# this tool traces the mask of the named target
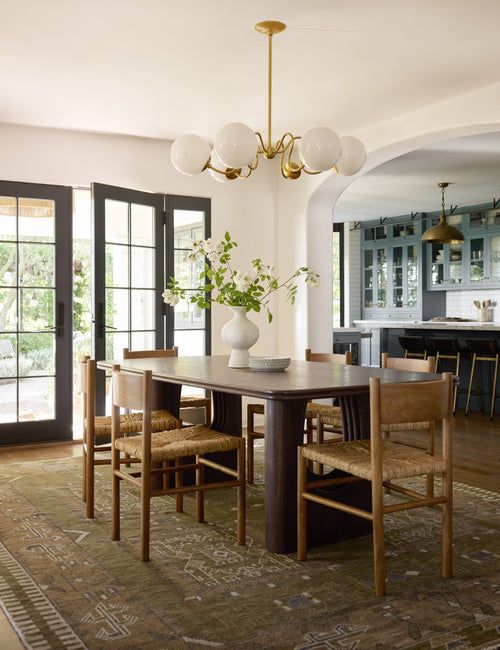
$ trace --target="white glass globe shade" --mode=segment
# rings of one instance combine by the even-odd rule
[[[302,163],[311,171],[325,171],[332,168],[338,160],[341,154],[341,144],[339,136],[332,130],[326,127],[316,127],[307,131],[302,137],[299,144],[299,152]]]
[[[212,151],[210,162],[212,165],[218,169],[225,170],[226,166],[220,159],[216,151]],[[209,173],[212,177],[215,180],[222,183],[229,182],[229,179],[223,174],[217,172],[212,169],[208,169]]]
[[[200,173],[203,169],[210,158],[210,149],[209,145],[204,139],[197,135],[191,134],[187,134],[178,138],[173,142],[170,153],[172,163],[178,172],[189,175]]]
[[[353,175],[360,171],[367,158],[366,150],[362,142],[353,136],[345,136],[340,138],[342,149],[342,153],[336,165],[339,174],[346,176]]]
[[[216,133],[214,141],[214,149],[219,157],[226,167],[235,168],[241,168],[253,162],[256,156],[258,145],[257,138],[253,131],[246,125],[241,123],[231,123],[224,126]]]

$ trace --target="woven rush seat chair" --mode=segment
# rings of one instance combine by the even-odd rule
[[[96,453],[111,452],[112,416],[95,416],[95,380],[96,364],[95,360],[85,356],[80,364],[80,382],[83,406],[83,436],[82,440],[83,450],[83,481],[82,498],[86,505],[86,518],[93,518],[95,514],[94,504],[95,500],[94,487],[94,468],[98,465],[111,465],[111,457],[105,458],[96,458]],[[178,429],[182,422],[167,410],[154,410],[151,415],[153,431],[162,431],[170,429]],[[138,434],[142,429],[142,413],[125,413],[120,415],[119,425],[121,434]]]
[[[319,413],[325,416],[325,420],[319,425],[318,432],[319,440],[322,442],[324,438],[324,432],[325,426],[330,427],[330,431],[336,433],[342,433],[343,428],[341,411],[340,407],[320,403],[308,402],[305,416],[306,420],[306,434],[308,442],[312,442],[313,432],[313,420],[318,418]],[[247,471],[248,475],[247,480],[250,484],[254,483],[254,439],[265,439],[265,434],[255,430],[254,419],[254,414],[265,415],[265,409],[264,404],[258,404],[252,403],[247,405]],[[331,363],[341,365],[352,365],[352,352],[348,350],[345,354],[315,353],[309,349],[305,349],[305,361],[315,361]]]
[[[153,496],[174,495],[181,500],[181,512],[183,494],[191,492],[196,492],[196,518],[201,524],[204,520],[204,492],[211,489],[237,487],[237,543],[244,546],[246,541],[245,518],[245,442],[243,438],[229,435],[200,425],[153,433],[151,416],[152,372],[146,371],[139,375],[128,374],[120,371],[120,366],[114,365],[112,371],[112,531],[111,536],[113,540],[120,540],[120,483],[124,479],[138,489],[141,497],[141,561],[149,561],[150,533],[150,501]],[[123,437],[120,431],[119,407],[142,410],[142,434],[134,437]],[[237,470],[204,457],[206,453],[237,451]],[[217,470],[231,477],[231,480],[208,483],[204,483],[204,470],[206,466]],[[183,472],[195,469],[195,485],[184,485],[182,479]],[[140,472],[123,471],[120,466],[129,463],[128,459],[141,463]],[[163,489],[152,489],[151,477],[159,473],[163,478]],[[170,487],[168,477],[172,472],[175,476],[175,487]],[[195,462],[183,462],[184,458],[195,456]],[[159,467],[152,467],[152,463],[163,464]]]
[[[191,408],[203,408],[205,412],[205,424],[210,426],[211,420],[211,398],[198,395],[181,395],[180,402],[180,409]],[[178,357],[178,347],[173,347],[173,348],[161,350],[138,350],[132,351],[128,348],[123,348],[123,359],[142,358],[147,358],[154,357],[159,358]]]
[[[370,438],[352,442],[341,443],[333,445],[313,443],[298,448],[298,473],[297,556],[299,560],[307,560],[307,505],[308,501],[343,511],[370,520],[373,526],[373,546],[375,595],[385,596],[386,586],[384,548],[384,515],[402,510],[442,504],[443,538],[442,563],[442,577],[452,577],[452,373],[445,373],[438,381],[381,384],[378,378],[370,378]],[[372,509],[367,511],[315,493],[315,481],[308,482],[307,461],[315,461],[351,475],[321,480],[322,489],[363,480],[371,481]],[[383,439],[382,425],[391,425],[406,422],[435,421],[442,420],[442,456],[432,456],[425,451]],[[415,477],[427,474],[439,474],[443,476],[441,496],[432,496],[408,489],[403,493],[412,500],[384,505],[384,486],[395,480]]]
[[[435,427],[434,422],[404,422],[389,424],[382,424],[381,427],[385,439],[390,439],[397,443],[399,441],[393,439],[393,434],[404,432],[427,432],[427,440],[424,448],[427,453],[433,455],[435,452]],[[417,372],[434,373],[435,369],[435,358],[431,356],[425,359],[407,358],[391,358],[388,353],[383,353],[381,367],[412,372]],[[433,496],[434,488],[434,477],[432,473],[427,476],[427,496]],[[422,446],[416,441],[408,441],[407,436],[403,445],[422,449]],[[386,492],[391,494],[391,488],[395,491],[400,491],[400,487],[396,485],[386,488]]]

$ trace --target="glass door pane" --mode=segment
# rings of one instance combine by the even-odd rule
[[[374,250],[364,250],[364,308],[371,308],[375,305],[373,303],[374,265]]]
[[[418,258],[419,254],[419,246],[415,244],[407,247],[407,261],[406,265],[407,279],[407,297],[406,306],[410,308],[415,308],[418,304],[418,293],[419,271],[419,262]]]
[[[489,243],[490,273],[490,279],[495,282],[500,280],[500,235],[490,236]]]
[[[164,310],[161,295],[164,289],[163,195],[96,184],[92,185],[95,219],[94,245],[95,253],[95,295],[94,314],[96,359],[122,359],[124,346],[133,349],[151,349],[164,347]],[[104,380],[99,372],[96,384],[99,413],[104,411]]]
[[[193,241],[208,238],[210,234],[210,199],[176,196],[168,196],[167,242],[168,250],[173,249],[172,265],[168,267],[168,277],[173,277],[188,291],[186,299],[181,301],[173,308],[167,309],[167,337],[173,334],[172,344],[179,348],[179,355],[200,356],[210,353],[210,321],[210,313],[200,309],[189,301],[190,296],[195,295],[193,290],[206,282],[199,277],[204,268],[204,260],[200,259],[193,262],[186,259]]]
[[[431,285],[436,286],[441,285],[445,281],[444,274],[444,244],[431,244]]]
[[[380,248],[376,250],[377,256],[377,307],[382,308],[387,307],[387,249],[384,248]]]
[[[392,305],[395,308],[401,308],[404,306],[403,297],[403,246],[398,246],[393,248],[392,279],[393,290]]]
[[[0,182],[0,386],[0,444],[33,442],[71,438],[71,269],[71,188]]]
[[[485,241],[483,237],[471,239],[469,242],[470,270],[470,282],[480,282],[485,279],[484,258],[484,245]]]

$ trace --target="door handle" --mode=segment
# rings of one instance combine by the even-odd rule
[[[64,302],[58,302],[56,312],[56,325],[49,329],[54,330],[57,337],[60,338],[64,336],[65,316],[65,306]]]

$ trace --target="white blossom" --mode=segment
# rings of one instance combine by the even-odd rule
[[[174,294],[170,289],[168,289],[163,292],[162,296],[165,303],[171,306],[174,306],[178,304],[180,299],[178,295]]]
[[[318,287],[320,283],[319,280],[319,274],[313,271],[309,271],[307,274],[306,279],[305,281],[307,285],[313,288]]]
[[[252,283],[253,279],[251,275],[247,273],[243,273],[240,271],[236,271],[233,276],[233,280],[238,291],[243,293],[247,291]]]

